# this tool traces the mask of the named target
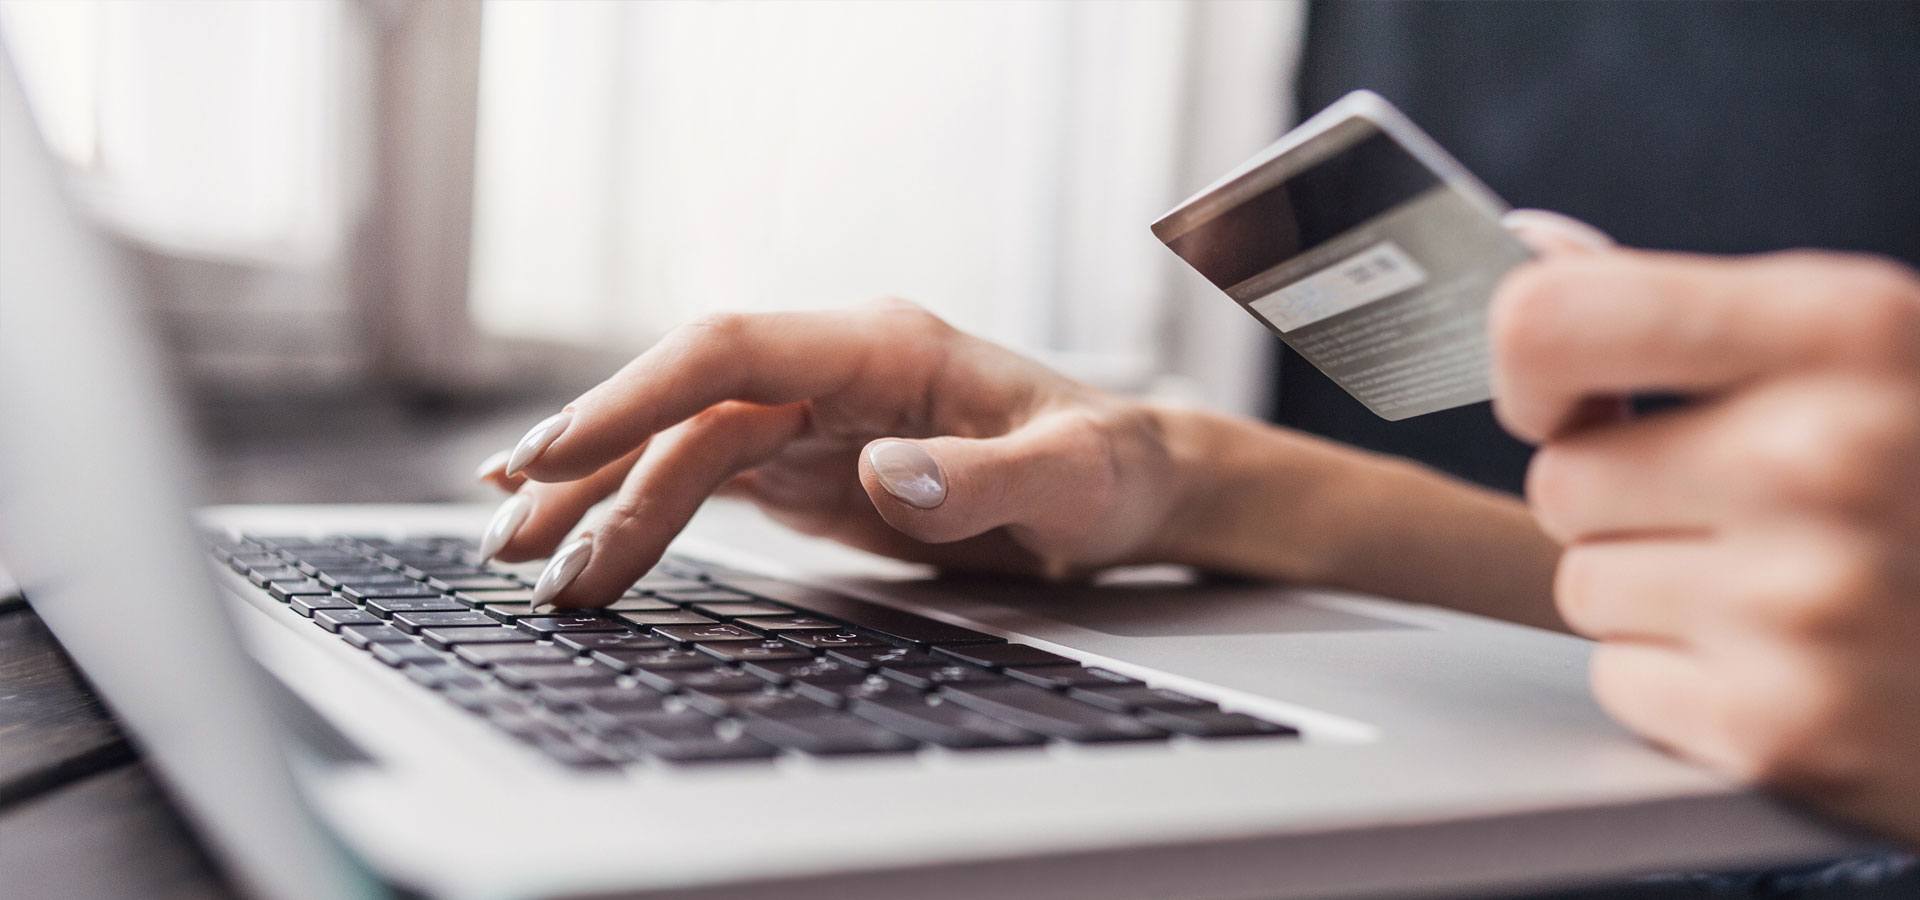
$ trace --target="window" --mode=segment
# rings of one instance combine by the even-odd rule
[[[1290,10],[1165,3],[492,3],[484,12],[471,291],[480,326],[499,334],[642,346],[677,321],[714,309],[763,310],[840,305],[883,294],[906,295],[966,328],[1109,381],[1133,382],[1169,367],[1165,325],[1180,274],[1146,225],[1203,180],[1182,171],[1192,160],[1198,38],[1222,23],[1266,22],[1268,68],[1251,67],[1264,81],[1235,89],[1258,136],[1234,149],[1242,157],[1277,134],[1285,69],[1278,57]]]

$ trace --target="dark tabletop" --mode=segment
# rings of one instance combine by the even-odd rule
[[[167,800],[151,772],[36,615],[22,600],[0,601],[0,895],[24,898],[181,898],[226,897],[234,895]]]

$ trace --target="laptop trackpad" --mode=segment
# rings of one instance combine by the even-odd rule
[[[932,601],[980,621],[1018,632],[1032,632],[1030,618],[1039,617],[1101,633],[1130,637],[1273,634],[1419,629],[1423,626],[1355,612],[1273,584],[1197,581],[1183,569],[1157,567],[1114,572],[1093,585],[1073,586],[993,579],[945,579],[925,584],[943,597]]]

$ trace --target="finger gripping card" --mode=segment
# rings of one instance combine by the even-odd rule
[[[1531,255],[1500,223],[1505,205],[1386,101],[1365,91],[1348,95],[1153,224],[1153,231],[1170,249],[1381,418],[1397,420],[1490,399],[1486,310],[1499,278]]]

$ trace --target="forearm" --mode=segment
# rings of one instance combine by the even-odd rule
[[[1162,552],[1168,557],[1206,569],[1353,590],[1447,607],[1555,629],[1565,629],[1551,602],[1552,572],[1560,549],[1537,528],[1524,505],[1509,496],[1462,482],[1421,466],[1246,419],[1193,411],[1167,412],[1167,438],[1184,477],[1181,503]]]

